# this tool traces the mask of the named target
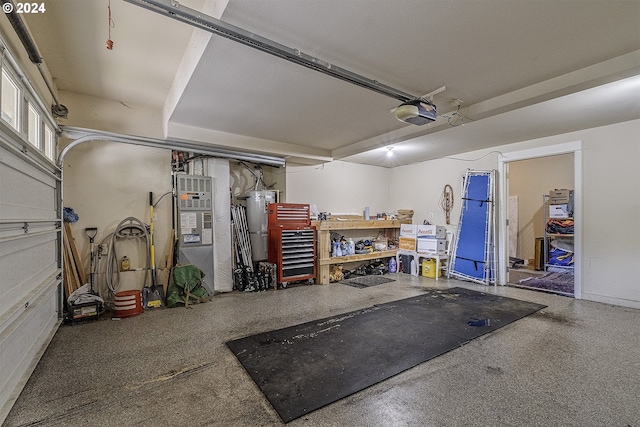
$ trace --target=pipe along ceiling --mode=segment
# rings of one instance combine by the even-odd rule
[[[71,149],[80,144],[93,141],[109,141],[142,146],[167,149],[190,152],[220,158],[224,158],[245,161],[265,165],[277,167],[281,167],[285,166],[285,159],[283,158],[237,151],[228,150],[197,142],[174,139],[163,140],[102,131],[98,130],[67,126],[60,126],[61,130],[60,137],[72,139],[73,141],[66,146],[60,153],[57,160],[58,167],[62,167],[64,158]]]

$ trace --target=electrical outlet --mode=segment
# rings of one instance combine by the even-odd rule
[[[430,213],[430,219],[433,219],[434,217],[434,213],[432,213],[434,212]]]
[[[153,222],[157,222],[157,213],[154,212],[153,215]]]

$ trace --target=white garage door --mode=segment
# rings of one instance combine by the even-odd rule
[[[57,205],[60,183],[60,171],[38,151],[28,146],[9,128],[0,121],[0,373],[0,423],[4,419],[37,363],[60,323],[61,283],[61,266],[59,253],[60,223]]]

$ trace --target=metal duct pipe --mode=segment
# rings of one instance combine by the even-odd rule
[[[82,128],[65,126],[61,126],[62,131],[60,136],[74,140],[60,152],[56,163],[62,168],[64,158],[69,150],[82,143],[92,141],[110,141],[143,146],[192,152],[205,155],[209,155],[214,157],[248,161],[259,164],[280,167],[285,166],[285,159],[281,158],[222,149],[191,141],[169,140],[164,140],[120,134]]]
[[[297,49],[293,49],[263,37],[227,23],[184,6],[173,0],[124,0],[128,2],[193,26],[292,62],[323,73],[350,83],[405,102],[420,98],[362,76],[319,59],[303,53]]]

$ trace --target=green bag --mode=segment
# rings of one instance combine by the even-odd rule
[[[166,306],[171,308],[183,305],[187,307],[191,304],[208,301],[210,297],[207,291],[202,285],[202,279],[206,276],[204,272],[194,265],[189,264],[175,266],[172,271],[172,282],[168,289],[166,301]]]

